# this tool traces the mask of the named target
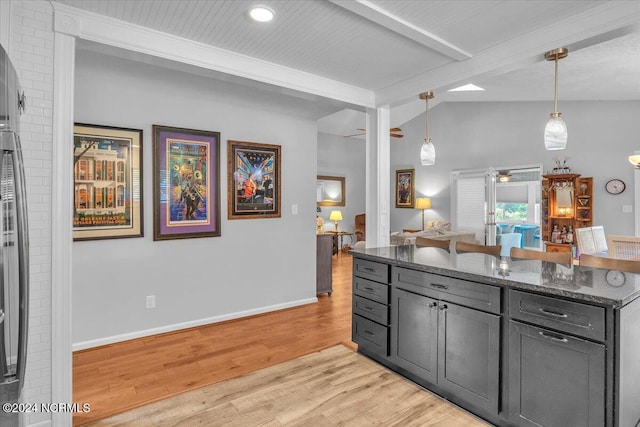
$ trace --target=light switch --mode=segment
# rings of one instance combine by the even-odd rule
[[[292,204],[291,209],[292,216],[293,215],[297,215],[298,213],[298,204]]]
[[[632,205],[623,205],[622,208],[622,212],[625,213],[632,213],[633,209]]]

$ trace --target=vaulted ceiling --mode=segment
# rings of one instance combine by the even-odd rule
[[[423,111],[424,103],[417,98],[419,93],[428,90],[436,91],[436,102],[523,100],[553,100],[553,64],[544,60],[543,52],[560,47],[569,47],[569,56],[559,63],[560,100],[640,100],[640,1],[597,1],[477,0],[473,1],[331,0],[266,0],[258,2],[275,11],[275,20],[262,25],[249,19],[247,12],[256,1],[154,0],[56,0],[59,3],[165,33],[279,66],[338,82],[371,92],[377,105],[389,104],[392,108],[392,125],[400,124]],[[486,88],[483,92],[446,92],[468,82]]]

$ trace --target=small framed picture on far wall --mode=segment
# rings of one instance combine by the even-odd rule
[[[414,179],[415,173],[414,169],[395,170],[395,208],[413,208],[415,203],[415,184]]]

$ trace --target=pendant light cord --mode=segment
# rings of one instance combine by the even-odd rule
[[[428,96],[425,100],[425,132],[426,134],[425,143],[429,143],[430,142],[428,124]]]
[[[554,113],[558,113],[558,58],[556,55],[555,62],[555,78],[554,97]]]

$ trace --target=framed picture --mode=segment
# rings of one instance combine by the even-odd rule
[[[85,124],[74,124],[74,193],[73,216],[73,237],[74,241],[87,240],[138,237],[143,237],[143,215],[142,202],[143,198],[142,171],[142,130]]]
[[[216,132],[153,125],[154,165],[154,240],[163,240],[220,236],[220,133]]]
[[[345,206],[345,177],[321,176],[317,176],[317,191],[316,198],[318,206]]]
[[[281,217],[280,180],[281,172],[281,147],[276,145],[228,140],[228,166],[227,170],[228,176],[228,219],[268,218]]]
[[[396,170],[396,172],[395,208],[413,208],[415,201],[415,187],[414,176],[415,172],[414,169],[406,169],[402,170]]]

